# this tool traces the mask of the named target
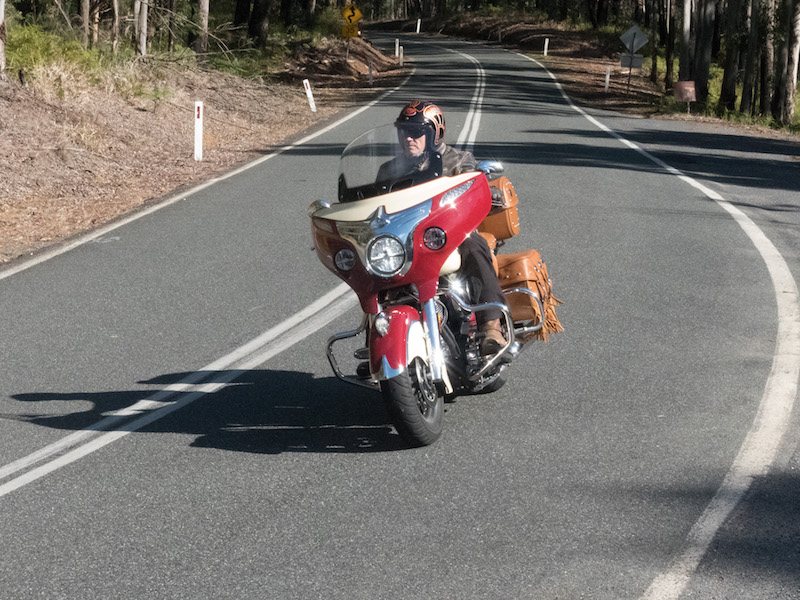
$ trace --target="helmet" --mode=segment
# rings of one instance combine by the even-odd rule
[[[401,128],[405,125],[411,126],[415,125],[428,127],[433,134],[432,146],[437,147],[443,140],[445,132],[445,121],[443,113],[439,107],[431,102],[415,100],[405,105],[401,111],[395,122],[396,127]]]

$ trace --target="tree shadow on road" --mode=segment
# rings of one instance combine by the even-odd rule
[[[202,386],[217,383],[225,385],[213,392],[198,387],[172,393],[163,401],[176,402],[189,399],[190,394],[197,396],[190,404],[139,430],[144,432],[192,434],[198,436],[191,446],[255,453],[308,452],[372,452],[393,451],[408,448],[391,427],[379,392],[346,384],[332,377],[317,379],[312,374],[292,371],[253,370],[203,372]],[[72,401],[93,402],[93,407],[87,411],[54,416],[39,414],[15,418],[46,427],[66,430],[93,429],[106,416],[143,400],[152,398],[167,387],[184,381],[190,373],[172,373],[139,383],[161,386],[161,390],[153,389],[83,393],[25,393],[13,395],[14,399],[24,402]],[[111,426],[123,429],[143,412],[138,412]]]

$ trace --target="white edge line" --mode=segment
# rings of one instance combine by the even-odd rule
[[[22,259],[19,264],[0,270],[0,281],[104,236],[108,233],[187,198],[217,183],[227,180],[282,154],[297,148],[345,123],[383,100],[403,87],[413,75],[416,69],[412,69],[406,79],[397,86],[385,92],[369,103],[329,125],[313,133],[290,145],[285,146],[268,155],[264,156],[215,178],[210,179],[186,191],[147,208],[142,209],[54,249],[43,252],[28,260]]]
[[[530,57],[518,54],[538,65],[550,76],[569,105],[596,126],[629,147],[713,200],[737,222],[754,245],[764,261],[773,283],[778,311],[778,331],[772,366],[754,421],[731,467],[717,492],[689,532],[684,549],[667,571],[660,574],[646,590],[640,600],[676,600],[682,594],[718,531],[748,490],[756,477],[766,475],[775,459],[781,442],[788,428],[797,393],[800,376],[800,307],[797,284],[784,258],[762,230],[743,212],[728,202],[718,193],[659,159],[606,126],[574,104],[555,77],[542,63]]]

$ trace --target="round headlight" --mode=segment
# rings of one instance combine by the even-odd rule
[[[355,254],[351,249],[342,249],[334,256],[334,261],[337,268],[342,271],[349,271],[354,267],[356,259]]]
[[[431,250],[440,250],[445,246],[447,239],[446,233],[441,228],[435,227],[430,227],[425,232],[423,238],[424,245]]]
[[[403,266],[405,262],[405,251],[403,245],[398,239],[391,236],[379,236],[371,242],[367,250],[367,260],[372,270],[376,273],[382,276],[390,276],[396,274]]]

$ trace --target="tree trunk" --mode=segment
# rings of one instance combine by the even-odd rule
[[[119,0],[112,0],[112,30],[111,34],[112,48],[112,53],[117,54],[119,48],[120,26],[120,21]]]
[[[673,89],[674,75],[674,61],[675,39],[675,22],[673,0],[667,0],[667,12],[666,49],[665,53],[666,65],[666,70],[664,82],[665,86],[665,91],[668,92]]]
[[[5,0],[0,0],[0,81],[6,80],[6,66],[5,49],[7,36],[6,36],[5,13]]]
[[[248,29],[248,35],[260,46],[266,46],[268,40],[269,24],[269,12],[271,5],[271,0],[255,0],[252,12],[250,17]]]
[[[88,47],[89,41],[90,19],[90,0],[81,0],[81,9],[82,31],[82,43],[84,48]]]
[[[715,0],[700,0],[698,6],[697,46],[695,53],[695,59],[694,76],[697,100],[704,103],[706,102],[708,95],[709,74],[715,25]]]
[[[199,30],[199,35],[196,44],[196,51],[198,54],[205,55],[208,50],[208,30],[209,8],[209,0],[199,0],[198,26]]]
[[[136,48],[138,44],[139,32],[139,15],[141,7],[141,0],[134,0],[133,5],[133,36],[131,41],[134,48]]]
[[[95,0],[95,1],[91,3],[91,42],[93,48],[99,43],[100,9],[99,1]]]
[[[791,60],[794,54],[795,20],[798,3],[793,0],[784,0],[783,7],[785,28],[784,32],[785,37],[780,49],[778,61],[778,77],[773,104],[773,117],[783,125],[789,125],[793,119],[795,95],[793,77],[794,67]]]
[[[136,47],[136,55],[146,56],[147,52],[148,20],[148,5],[150,0],[141,0],[139,10],[138,21],[138,37]]]
[[[682,30],[681,41],[681,53],[679,61],[679,81],[692,81],[694,78],[694,53],[695,43],[692,25],[695,20],[695,16],[692,7],[692,0],[683,0]]]
[[[168,29],[169,27],[168,36],[168,51],[171,57],[174,53],[175,45],[175,36],[177,16],[177,0],[169,0],[169,13]]]
[[[251,4],[251,0],[237,0],[236,3],[234,17],[234,26],[241,26],[247,23],[250,18]]]
[[[316,0],[305,0],[305,5],[306,23],[307,27],[312,28],[315,22]],[[444,6],[445,2],[442,2],[442,6]]]
[[[653,83],[657,83],[658,79],[658,29],[659,13],[658,0],[652,0],[651,3],[651,42],[650,42],[652,50],[651,61],[651,69],[650,78]]]
[[[759,108],[759,114],[763,116],[770,114],[773,96],[774,74],[774,40],[775,18],[775,0],[767,0],[766,13],[766,21],[765,25],[766,29],[765,41],[762,53],[762,71],[761,90]]]
[[[593,29],[598,29],[599,24],[597,15],[598,9],[598,0],[586,0],[586,4],[587,14]]]
[[[798,69],[800,65],[800,1],[795,0],[794,10],[789,28],[791,33],[790,63],[788,70],[788,76],[786,105],[787,123],[791,124],[794,120],[795,112],[796,95],[798,79]]]
[[[737,80],[739,65],[740,48],[739,37],[741,5],[739,0],[728,0],[728,7],[727,24],[725,38],[725,64],[722,84],[718,107],[718,112],[724,112],[724,110],[733,111],[735,108]]]
[[[739,111],[747,115],[752,114],[753,104],[753,95],[759,47],[758,43],[759,35],[759,0],[751,0],[748,11],[748,22],[749,32],[743,84],[742,98]]]
[[[292,14],[293,0],[281,0],[281,4],[280,11],[281,20],[287,29],[292,23]]]

